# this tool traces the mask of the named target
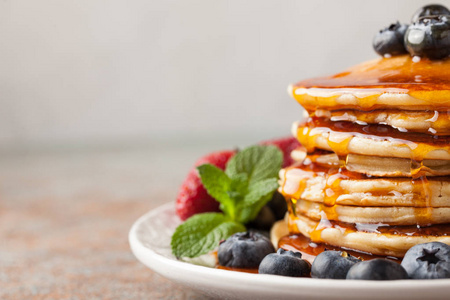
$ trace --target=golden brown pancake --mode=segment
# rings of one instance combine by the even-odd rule
[[[346,109],[344,110],[330,111],[321,109],[317,109],[314,114],[315,116],[329,119],[332,121],[347,121],[360,124],[385,124],[405,132],[408,131],[439,135],[450,135],[450,111],[421,111],[377,110],[366,112]]]
[[[424,208],[418,207],[403,207],[397,206],[385,207],[366,207],[341,205],[327,206],[323,204],[300,199],[296,201],[296,208],[297,214],[301,214],[319,222],[322,218],[332,221],[338,221],[348,223],[381,223],[391,225],[417,225],[427,226],[433,224],[441,224],[450,223],[450,207],[428,207]]]
[[[322,165],[337,168],[341,166],[350,171],[377,177],[409,177],[416,176],[419,172],[423,175],[430,176],[441,176],[450,175],[450,160],[424,160],[421,164],[410,159],[372,156],[353,154],[349,154],[342,160],[334,153],[325,153],[307,156],[305,149],[299,148],[292,151],[291,156],[294,160],[301,163],[306,159],[312,160],[317,163]]]
[[[416,62],[408,55],[372,60],[353,67],[344,72],[335,75],[310,79],[299,82],[289,87],[289,92],[306,110],[313,111],[320,108],[329,110],[344,109],[352,109],[364,111],[379,109],[432,110],[445,111],[450,108],[450,59],[435,61],[424,59]]]
[[[408,230],[401,234],[396,231],[389,232],[389,229],[384,232],[376,232],[379,230],[367,231],[361,231],[349,230],[344,227],[338,226],[321,226],[321,223],[313,220],[301,215],[296,216],[288,215],[289,230],[291,234],[300,233],[317,243],[324,243],[335,246],[342,247],[379,255],[402,257],[408,249],[415,245],[435,241],[445,243],[450,245],[450,237],[446,233],[426,234],[426,229],[424,234],[418,234]],[[272,231],[272,241],[278,238],[277,231]]]
[[[450,137],[442,136],[433,136],[414,132],[403,133],[389,126],[377,125],[360,125],[349,122],[339,121],[334,122],[325,120],[321,118],[310,118],[307,122],[302,124],[294,123],[293,130],[300,143],[310,152],[317,148],[333,152],[340,156],[344,156],[350,153],[355,154],[388,157],[407,158],[421,161],[425,159],[446,160],[450,160]]]
[[[324,203],[330,206],[335,204],[365,207],[377,206],[382,207],[390,206],[405,207],[450,207],[450,181],[445,177],[439,177],[412,181],[407,178],[376,178],[358,179],[346,178],[345,174],[321,174],[293,168],[280,171],[280,191],[286,198],[303,199],[314,202]]]

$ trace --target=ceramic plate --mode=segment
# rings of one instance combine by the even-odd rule
[[[171,254],[170,245],[170,238],[175,228],[180,222],[174,211],[175,203],[168,203],[149,212],[135,222],[129,233],[129,241],[132,250],[137,259],[151,269],[163,276],[181,285],[198,290],[200,292],[216,298],[227,299],[310,299],[438,299],[450,299],[450,280],[410,280],[388,281],[355,281],[302,278],[294,278],[270,275],[251,274],[210,268],[179,261]]]

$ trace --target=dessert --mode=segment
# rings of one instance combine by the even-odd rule
[[[295,138],[265,142],[236,152],[225,151],[207,156],[189,174],[182,187],[177,204],[177,213],[185,222],[176,228],[171,240],[172,252],[177,258],[191,262],[204,256],[212,257],[212,265],[221,269],[298,277],[377,280],[450,278],[450,18],[448,9],[440,5],[427,5],[415,13],[412,25],[396,23],[379,32],[373,42],[374,50],[384,57],[361,64],[335,75],[305,80],[289,87],[289,92],[308,112],[307,120],[293,124],[292,131]],[[285,212],[286,205],[288,210],[284,221],[275,222],[271,230],[271,240],[251,230],[264,230]]]
[[[290,237],[281,238],[280,246],[290,249],[305,250],[310,242],[372,255],[402,258],[411,247],[422,243],[441,242],[450,245],[450,61],[450,17],[444,15],[434,16],[427,15],[427,11],[443,11],[447,8],[428,7],[415,14],[416,22],[409,26],[397,23],[381,31],[374,39],[374,49],[384,57],[358,65],[336,75],[305,80],[290,86],[289,91],[293,98],[307,110],[309,116],[304,123],[294,123],[292,131],[302,145],[291,153],[296,163],[280,171],[280,191],[287,200],[289,211],[287,220]],[[423,36],[419,42],[416,36]],[[295,243],[295,239],[303,241]]]

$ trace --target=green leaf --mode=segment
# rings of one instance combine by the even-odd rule
[[[239,223],[232,221],[224,215],[220,213],[201,213],[193,216],[177,227],[171,241],[172,253],[177,257],[196,257],[208,253],[217,247],[220,241],[227,238],[237,232],[241,232],[246,230],[245,226]]]
[[[224,171],[213,165],[209,164],[205,164],[197,167],[202,182],[209,195],[216,199],[220,204],[221,209],[225,214],[234,218],[235,212],[235,201],[230,195],[232,180],[226,175]]]
[[[270,178],[263,180],[259,181],[250,187],[248,192],[245,196],[242,201],[238,203],[238,209],[237,207],[238,215],[238,221],[244,223],[244,224],[256,218],[259,212],[264,205],[272,198],[273,194],[278,187],[279,186],[276,178]]]
[[[244,195],[247,193],[249,181],[248,179],[248,175],[244,173],[240,173],[232,177],[231,180],[230,189],[235,192],[243,196]]]
[[[250,186],[261,180],[271,178],[276,178],[283,162],[283,154],[276,146],[270,145],[257,145],[255,146],[251,146],[239,152],[228,161],[225,173],[231,178],[235,177],[239,174],[244,173],[248,175],[249,185]]]

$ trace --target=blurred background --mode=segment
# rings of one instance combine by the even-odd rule
[[[302,109],[286,92],[288,84],[310,77],[335,73],[355,64],[377,57],[370,44],[375,33],[395,21],[408,22],[416,10],[429,1],[413,0],[340,1],[264,0],[229,1],[221,0],[2,0],[0,6],[0,199],[0,299],[207,299],[190,290],[171,283],[138,263],[131,253],[127,241],[128,230],[137,218],[157,206],[175,200],[180,184],[196,160],[205,153],[249,145],[259,141],[289,135],[292,122],[301,119]],[[439,2],[450,7],[449,0]]]
[[[251,0],[247,1],[145,0],[122,1],[116,0],[43,0],[37,1],[5,0],[0,2],[0,148],[19,149],[26,147],[59,147],[105,145],[178,143],[182,145],[193,143],[208,143],[213,140],[223,146],[255,142],[259,140],[289,134],[290,123],[301,116],[301,109],[286,93],[287,84],[309,77],[334,73],[357,63],[377,57],[371,46],[372,37],[378,30],[394,21],[408,22],[416,9],[429,1],[414,0],[340,1],[283,1]]]

